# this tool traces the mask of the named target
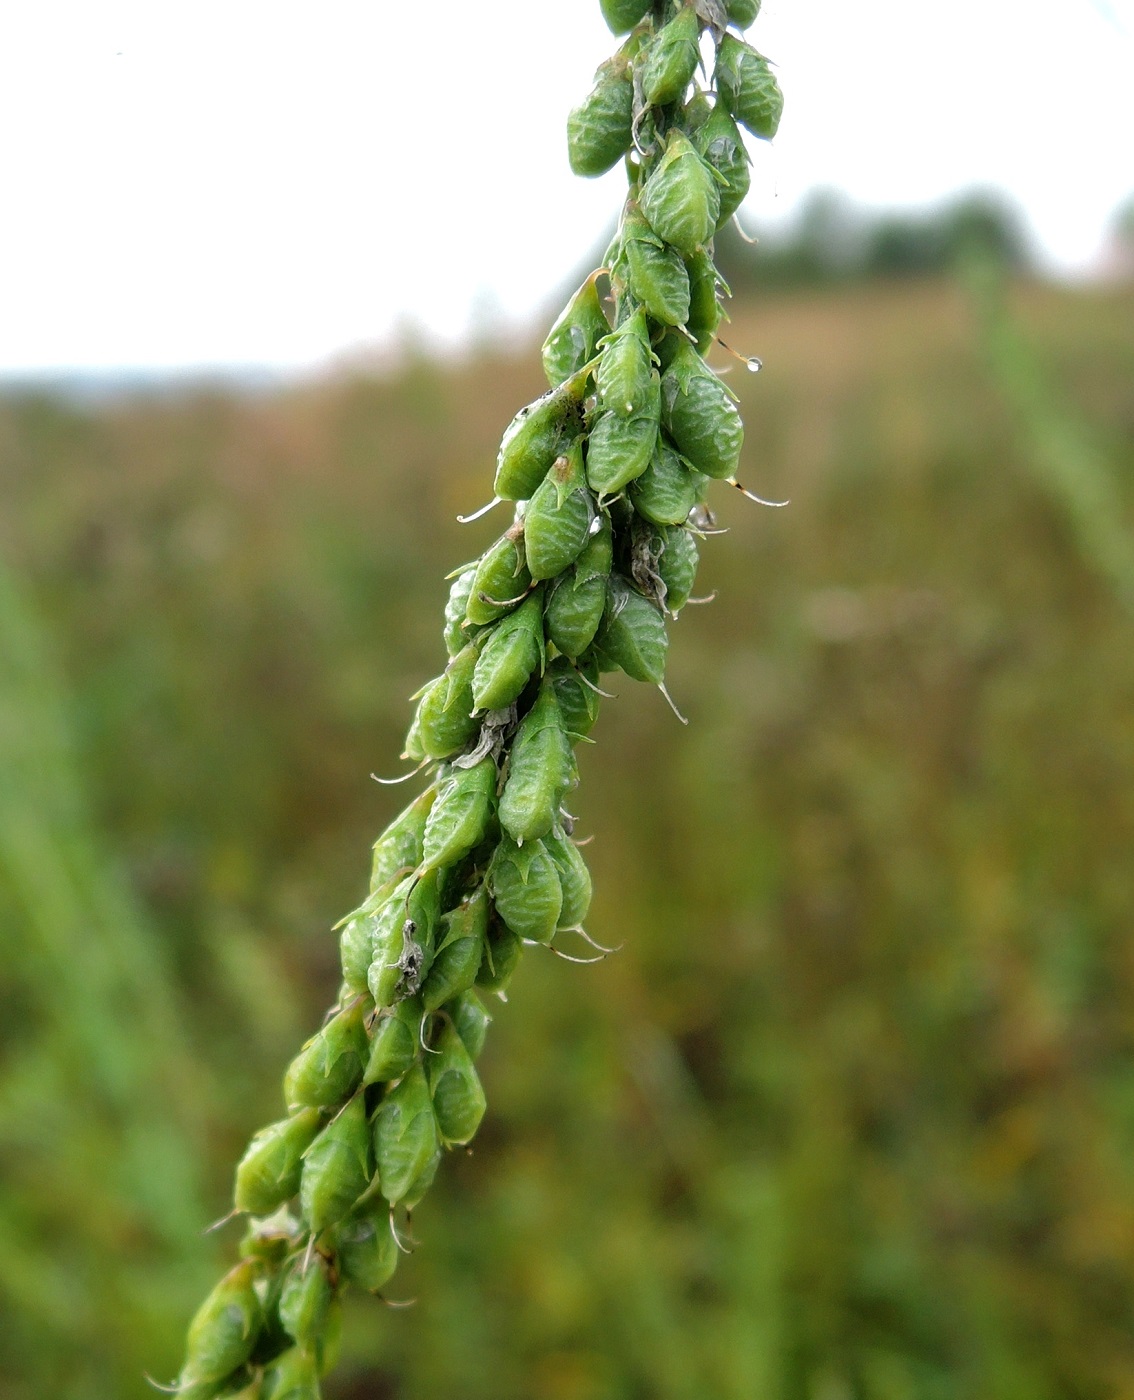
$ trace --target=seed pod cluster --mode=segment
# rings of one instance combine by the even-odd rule
[[[575,751],[596,722],[601,674],[615,670],[663,686],[670,617],[676,617],[694,589],[699,538],[712,522],[704,497],[710,481],[734,479],[744,434],[733,398],[704,359],[721,317],[722,282],[713,263],[713,235],[748,191],[749,173],[741,126],[765,140],[774,134],[783,100],[768,62],[735,33],[756,18],[760,0],[599,0],[610,29],[627,37],[568,120],[568,154],[577,173],[598,176],[625,155],[630,189],[613,245],[553,325],[541,352],[549,391],[516,415],[499,445],[495,497],[513,503],[513,519],[481,557],[454,572],[444,614],[445,670],[419,692],[403,755],[428,770],[423,790],[375,841],[368,898],[338,926],[343,985],[322,1027],[299,1051],[283,1079],[286,1115],[256,1134],[236,1170],[235,1208],[248,1222],[239,1262],[217,1285],[192,1320],[178,1391],[187,1397],[316,1397],[335,1353],[341,1292],[348,1284],[378,1294],[393,1277],[403,1244],[398,1219],[425,1196],[444,1153],[473,1139],[487,1106],[476,1066],[490,1018],[483,998],[506,989],[527,945],[552,946],[583,929],[592,883],[564,804],[578,780]],[[714,76],[706,92],[694,87],[698,66]]]

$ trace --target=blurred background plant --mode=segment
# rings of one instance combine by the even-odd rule
[[[1035,1398],[1134,1396],[1134,661],[1129,612],[1134,552],[1134,286],[1055,287],[1028,274],[1026,242],[987,200],[918,221],[872,221],[826,201],[804,218],[795,238],[722,258],[737,295],[728,342],[765,360],[761,376],[733,375],[748,430],[744,481],[792,508],[771,515],[720,489],[724,536],[703,552],[703,578],[721,597],[675,631],[668,682],[692,725],[683,731],[655,692],[628,684],[603,714],[598,757],[585,751],[578,805],[597,885],[592,932],[624,950],[595,968],[527,957],[483,1057],[491,1110],[471,1156],[451,1161],[414,1226],[424,1245],[398,1276],[415,1309],[351,1315],[332,1396],[504,1400]],[[0,1396],[98,1400],[146,1394],[142,1373],[173,1374],[183,1320],[223,1253],[202,1228],[227,1207],[230,1171],[251,1125],[277,1116],[279,1070],[338,985],[333,922],[365,892],[368,845],[399,803],[366,776],[394,771],[413,690],[439,666],[443,574],[484,547],[495,525],[453,523],[484,498],[501,427],[540,387],[535,348],[485,345],[455,363],[407,350],[398,366],[255,392],[219,384],[87,400],[23,389],[0,398],[0,906],[6,954],[0,966]]]

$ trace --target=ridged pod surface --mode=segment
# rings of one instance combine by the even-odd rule
[[[550,390],[515,415],[499,446],[494,495],[515,503],[513,520],[484,554],[453,573],[442,626],[447,666],[420,690],[404,753],[424,770],[423,789],[375,841],[368,897],[337,926],[343,982],[335,1005],[286,1070],[283,1117],[256,1133],[236,1169],[235,1209],[249,1220],[240,1261],[207,1297],[192,1320],[177,1391],[188,1400],[316,1400],[336,1350],[343,1289],[381,1292],[393,1277],[401,1254],[396,1212],[410,1210],[426,1195],[445,1151],[470,1142],[487,1108],[476,1065],[490,1020],[483,998],[506,990],[527,944],[552,946],[581,932],[591,903],[591,879],[562,803],[577,780],[575,750],[595,726],[604,671],[662,685],[668,647],[667,622],[690,599],[698,561],[697,541],[713,524],[704,495],[711,479],[734,479],[744,437],[737,405],[704,357],[714,343],[725,287],[713,263],[713,235],[749,189],[749,161],[739,126],[766,140],[778,125],[782,98],[767,60],[734,34],[756,18],[760,0],[599,0],[612,32],[629,35],[567,121],[570,162],[580,175],[599,175],[624,157],[630,186],[614,242],[551,328],[541,355]],[[718,49],[709,91],[695,86],[697,63],[711,42]]]

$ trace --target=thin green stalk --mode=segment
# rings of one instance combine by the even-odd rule
[[[570,300],[542,347],[550,391],[516,415],[501,442],[494,487],[496,501],[514,503],[513,521],[482,557],[455,572],[445,616],[446,672],[422,689],[403,755],[427,773],[426,787],[375,843],[370,896],[339,925],[343,982],[337,1002],[284,1076],[287,1115],[257,1134],[236,1171],[235,1210],[249,1218],[240,1259],[192,1320],[179,1391],[195,1400],[240,1394],[274,1400],[315,1396],[334,1355],[340,1294],[349,1283],[379,1294],[392,1278],[409,1233],[408,1218],[433,1181],[444,1151],[471,1141],[487,1105],[475,1067],[489,1019],[481,996],[505,991],[526,945],[581,947],[592,885],[563,802],[577,781],[575,749],[596,723],[602,674],[618,670],[664,689],[668,617],[676,617],[693,590],[700,541],[713,525],[705,499],[710,480],[735,481],[744,432],[733,398],[703,358],[715,339],[724,287],[712,261],[713,238],[749,189],[748,158],[738,123],[762,140],[775,135],[783,100],[768,62],[733,32],[753,22],[760,0],[601,0],[610,29],[627,37],[568,121],[568,151],[575,172],[594,177],[624,160],[630,190],[606,260]],[[716,53],[707,87],[695,82],[703,51]]]

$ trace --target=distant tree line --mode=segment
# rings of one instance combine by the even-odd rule
[[[717,264],[735,292],[789,290],[873,280],[908,279],[946,273],[963,257],[975,251],[991,255],[1011,270],[1026,271],[1033,265],[1027,234],[1019,214],[998,195],[973,191],[930,211],[911,213],[863,210],[837,191],[826,190],[813,193],[788,232],[752,230],[758,241],[747,244],[731,223],[716,236]]]

